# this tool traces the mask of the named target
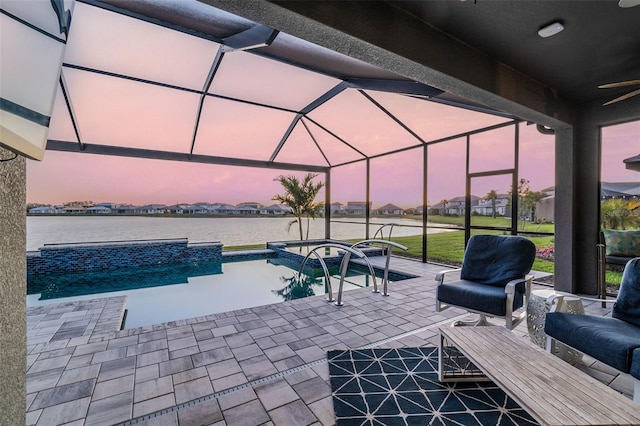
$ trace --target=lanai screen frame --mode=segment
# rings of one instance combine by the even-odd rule
[[[87,143],[81,136],[68,87],[63,73],[60,79],[60,89],[74,132],[76,141],[48,139],[47,150],[187,162],[319,173],[325,176],[325,238],[331,238],[331,172],[334,168],[363,161],[367,163],[366,190],[366,238],[369,238],[370,210],[370,160],[414,149],[423,149],[423,218],[422,229],[423,243],[422,258],[426,262],[427,196],[427,149],[430,145],[464,137],[468,140],[471,135],[489,131],[507,126],[518,126],[520,120],[509,115],[477,106],[436,98],[444,92],[429,86],[400,78],[396,80],[365,79],[331,75],[338,83],[302,108],[294,109],[208,92],[226,53],[236,50],[248,51],[270,59],[301,68],[299,64],[264,54],[258,50],[252,50],[264,46],[268,46],[279,35],[278,31],[262,25],[257,25],[222,39],[207,35],[94,0],[76,0],[80,3],[106,10],[210,41],[220,46],[201,90],[80,65],[68,63],[63,63],[63,69],[86,72],[123,80],[191,93],[200,97],[199,107],[195,121],[190,152],[178,152],[150,149]],[[204,100],[210,97],[293,114],[294,118],[268,160],[263,160],[198,154],[194,151]],[[416,140],[416,144],[373,155],[367,155],[311,117],[310,113],[347,89],[356,91]],[[509,120],[502,123],[433,140],[426,140],[369,94],[368,90],[396,93],[418,98],[425,102],[433,102],[454,106],[500,117]],[[275,161],[280,151],[285,145],[294,128],[298,123],[302,124],[324,157],[327,166]],[[331,164],[316,141],[309,124],[314,125],[357,152],[363,158]],[[514,189],[517,183],[517,148],[513,175]],[[465,223],[466,242],[472,228],[468,217]],[[470,215],[469,188],[467,184],[466,211]],[[517,210],[517,195],[512,202],[512,209]],[[517,225],[512,225],[510,233],[517,233]],[[326,76],[322,70],[306,69]],[[517,130],[514,143],[518,143]],[[470,172],[467,167],[467,181]]]

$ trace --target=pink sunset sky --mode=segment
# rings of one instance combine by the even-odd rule
[[[165,204],[205,202],[223,202],[234,204],[246,201],[256,201],[268,205],[272,196],[282,192],[280,185],[273,180],[280,174],[303,174],[285,171],[117,157],[67,153],[48,151],[43,162],[27,161],[27,202],[54,204],[77,200],[138,204],[157,203]],[[407,208],[421,204],[421,150],[412,150],[405,153],[372,161],[371,197],[375,206],[390,202]],[[435,203],[444,198],[450,198],[464,194],[464,142],[460,141],[447,144],[434,145],[430,151],[429,172],[429,202]],[[611,182],[640,181],[640,174],[625,169],[622,160],[638,154],[640,150],[640,122],[606,128],[603,133],[603,155],[602,180]],[[533,126],[527,126],[521,133],[521,176],[530,180],[532,190],[539,190],[553,185],[553,138],[537,134]],[[352,165],[336,168],[332,173],[332,200],[344,203],[364,199],[365,177],[364,161]],[[477,162],[490,168],[495,164],[497,150],[490,149],[488,155]],[[495,187],[501,192],[509,189],[490,184],[490,189],[480,187],[472,193],[482,196]]]
[[[283,191],[274,178],[296,172],[47,151],[42,162],[27,161],[27,202],[55,204],[78,200],[126,204],[220,202],[234,204],[249,201],[272,204],[271,197]],[[200,95],[196,93],[135,82],[65,67],[63,75],[82,139],[85,143],[189,153]],[[116,14],[95,15],[94,7],[77,3],[64,62],[200,91],[219,45]],[[418,145],[418,141],[357,91],[349,88],[307,115],[350,144],[350,148],[309,121],[305,121],[316,142],[300,122],[276,158],[277,162],[327,165],[316,144],[332,165],[363,158],[356,150],[372,155]],[[192,153],[267,161],[296,114],[206,96]],[[297,68],[245,52],[226,52],[209,92],[299,111],[339,82],[333,78]],[[507,119],[395,94],[370,91],[366,92],[427,142],[500,123]],[[406,208],[422,204],[422,149],[415,149],[395,155],[371,160],[371,200],[376,207],[390,202]],[[428,147],[428,201],[433,203],[465,194],[465,140],[461,139]],[[520,124],[520,177],[529,179],[532,191],[554,186],[554,137],[538,133],[533,125]],[[625,170],[621,160],[640,154],[640,121],[606,129],[603,133],[603,181],[640,181],[640,173]],[[471,137],[471,173],[513,167],[513,130],[512,126]],[[365,197],[365,161],[332,169],[331,186],[333,202],[363,201]],[[61,91],[55,99],[49,134],[50,140],[77,141]],[[472,194],[482,196],[492,189],[505,194],[509,189],[510,177],[472,180]]]

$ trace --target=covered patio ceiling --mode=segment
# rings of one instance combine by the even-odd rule
[[[77,0],[50,127],[47,149],[51,150],[294,170],[318,171],[447,139],[458,135],[512,122],[516,118],[406,78],[194,0],[156,2],[112,0]]]

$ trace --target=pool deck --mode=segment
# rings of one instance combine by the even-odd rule
[[[446,267],[393,257],[390,268],[421,276],[390,284],[388,297],[373,293],[370,288],[347,291],[343,296],[344,306],[338,307],[319,296],[117,332],[126,304],[126,296],[47,305],[27,309],[27,425],[234,425],[332,425],[334,418],[326,357],[328,349],[437,345],[437,328],[464,314],[463,310],[451,309],[435,313],[435,274]],[[629,397],[633,391],[631,382],[600,363],[586,357],[578,367]],[[587,313],[603,315],[610,313],[598,303],[584,303]],[[515,329],[518,335],[527,336],[526,323]],[[383,257],[372,261],[385,262]]]

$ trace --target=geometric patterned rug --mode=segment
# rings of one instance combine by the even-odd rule
[[[419,348],[344,350],[333,350],[328,352],[329,371],[337,426],[358,425],[459,425],[463,426],[478,425],[534,425],[539,424],[491,381],[473,382],[442,383],[438,381],[438,351],[436,347],[428,346]]]

